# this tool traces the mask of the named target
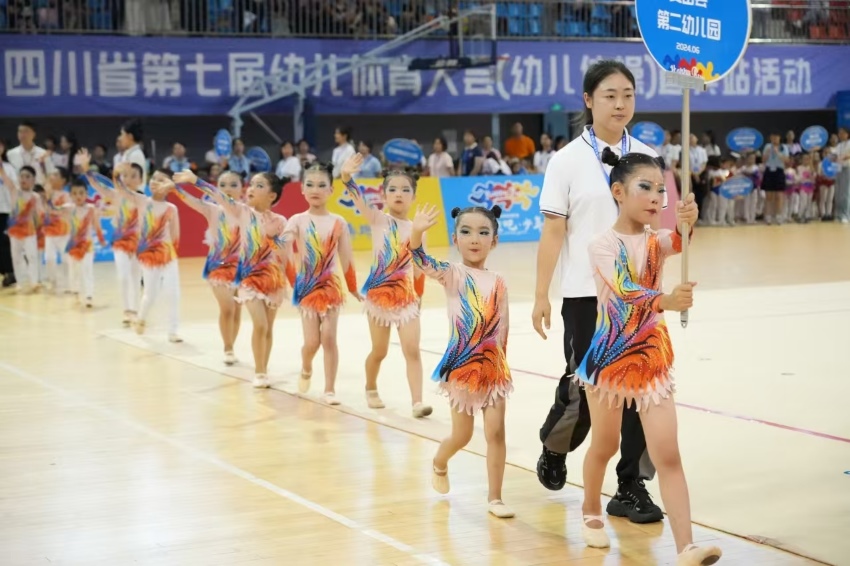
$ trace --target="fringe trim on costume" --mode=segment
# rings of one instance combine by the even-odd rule
[[[652,405],[658,406],[664,398],[665,400],[675,393],[675,385],[672,375],[670,373],[656,378],[644,388],[646,390],[635,392],[624,392],[594,385],[580,379],[577,375],[573,375],[572,380],[589,392],[598,395],[599,403],[607,402],[609,408],[620,408],[624,404],[628,407],[634,405],[637,412],[647,412]]]
[[[511,381],[507,380],[486,390],[473,392],[449,380],[448,382],[440,382],[438,386],[438,392],[449,399],[450,406],[453,410],[473,416],[484,408],[493,405],[501,398],[507,399],[513,390],[513,386]]]
[[[380,326],[390,326],[394,325],[401,326],[419,317],[420,313],[419,306],[415,301],[403,307],[390,310],[379,307],[366,299],[364,302],[364,312]]]
[[[244,304],[251,300],[260,300],[264,302],[267,307],[277,309],[287,298],[285,288],[276,290],[271,294],[262,293],[250,287],[243,285],[239,285],[237,294],[234,298],[237,303]]]
[[[339,310],[342,305],[331,305],[323,312],[319,312],[313,308],[301,306],[297,306],[297,308],[301,314],[307,318],[323,318],[332,311]]]

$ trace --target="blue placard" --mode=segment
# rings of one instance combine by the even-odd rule
[[[256,146],[248,149],[245,154],[250,164],[250,169],[252,173],[263,172],[270,172],[272,168],[271,160],[267,152],[263,148]]]
[[[719,195],[727,199],[732,199],[744,197],[748,195],[753,191],[754,185],[751,178],[743,176],[734,176],[722,184],[719,188]]]
[[[419,166],[424,155],[418,144],[410,140],[401,138],[397,138],[388,141],[383,145],[382,152],[387,162],[391,164],[400,163],[412,166]]]
[[[764,144],[764,136],[757,130],[752,128],[745,127],[735,129],[728,133],[726,139],[726,145],[731,151],[740,152],[758,150],[762,148]]]
[[[539,199],[544,175],[528,175],[526,176],[480,177],[460,177],[440,178],[440,184],[443,204],[450,233],[454,227],[454,220],[450,218],[450,211],[456,207],[464,208],[472,206],[479,206],[490,208],[495,205],[499,205],[503,211],[499,221],[499,242],[535,242],[540,240],[543,218],[539,208]]]
[[[664,129],[659,125],[653,122],[640,122],[633,125],[629,133],[633,137],[650,146],[661,146],[664,142]]]
[[[727,74],[736,66],[743,55],[749,39],[751,26],[751,13],[750,0],[636,0],[636,17],[643,40],[651,56],[664,70],[702,77],[708,83],[715,82]]]
[[[800,137],[800,144],[803,150],[807,152],[820,149],[827,145],[829,137],[828,131],[823,126],[810,126],[803,131]]]
[[[828,157],[822,161],[822,167],[823,175],[829,179],[835,179],[837,176],[840,169],[839,164],[834,161],[832,157]]]
[[[232,137],[229,131],[225,129],[221,129],[217,133],[214,141],[216,154],[220,157],[228,158],[231,156],[232,142]]]

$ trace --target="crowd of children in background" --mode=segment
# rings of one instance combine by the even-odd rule
[[[842,170],[850,168],[850,136],[846,129],[842,128],[831,136],[826,147],[805,151],[795,140],[794,131],[787,132],[784,144],[780,133],[772,133],[767,144],[760,150],[722,154],[709,131],[699,140],[692,134],[690,155],[692,184],[701,212],[699,224],[709,226],[733,226],[738,223],[751,224],[762,221],[768,224],[782,224],[788,222],[807,223],[814,220],[850,223],[850,211],[848,205],[849,180]],[[657,150],[680,184],[680,163],[681,149],[679,132],[673,132]],[[732,198],[720,188],[728,181],[737,177],[748,179],[752,182],[752,191]]]

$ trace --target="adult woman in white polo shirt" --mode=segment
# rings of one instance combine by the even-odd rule
[[[548,293],[559,254],[561,262],[562,317],[564,322],[564,348],[566,370],[557,387],[555,401],[540,431],[543,448],[537,467],[539,480],[547,489],[560,490],[566,482],[565,454],[576,449],[585,439],[590,429],[590,419],[585,392],[572,381],[571,376],[586,354],[594,334],[597,312],[596,291],[588,251],[589,243],[616,222],[618,211],[610,190],[609,175],[611,168],[601,162],[601,152],[609,146],[619,157],[633,151],[657,156],[653,150],[628,134],[626,127],[633,117],[635,106],[635,80],[632,73],[620,62],[608,60],[596,63],[586,72],[583,85],[586,125],[581,135],[553,156],[546,171],[540,202],[544,223],[538,250],[536,295],[532,318],[535,329],[545,339],[545,330],[550,327],[551,308]],[[652,502],[643,482],[653,477],[655,471],[646,452],[646,442],[638,415],[634,407],[623,410],[621,458],[617,466],[619,489],[607,508],[608,514],[629,518],[632,522],[645,523],[661,521],[662,511]]]

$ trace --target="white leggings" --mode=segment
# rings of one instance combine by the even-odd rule
[[[178,264],[176,260],[170,262],[164,266],[156,268],[141,267],[144,284],[144,291],[138,316],[139,320],[145,322],[153,305],[160,293],[166,296],[168,315],[168,329],[169,335],[177,334],[179,323],[179,310],[180,288]]]
[[[58,290],[66,290],[68,282],[68,259],[65,251],[69,238],[68,234],[63,236],[46,236],[45,239],[46,280]]]
[[[139,298],[141,290],[141,270],[136,256],[119,250],[114,250],[114,262],[116,267],[119,285],[121,291],[123,306],[125,312],[138,312]]]
[[[38,252],[37,237],[34,235],[23,238],[10,237],[10,243],[14,273],[19,289],[27,289],[33,287],[39,283],[39,272],[40,256]]]
[[[87,299],[93,298],[94,286],[94,269],[93,271],[94,256],[93,252],[88,252],[82,259],[77,260],[68,256],[68,261],[70,280],[70,288],[71,290]]]

